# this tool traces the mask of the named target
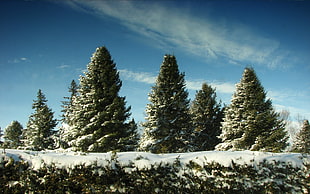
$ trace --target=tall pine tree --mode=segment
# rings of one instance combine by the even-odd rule
[[[153,86],[149,98],[150,104],[148,104],[146,109],[147,117],[143,127],[145,127],[143,136],[140,142],[140,149],[144,151],[149,151],[155,153],[184,152],[190,150],[189,146],[189,142],[191,130],[191,125],[189,113],[189,106],[188,93],[185,87],[184,73],[180,73],[175,56],[169,55],[165,55],[164,60],[160,68],[160,72],[157,78],[155,86]]]
[[[220,139],[218,137],[221,133],[221,124],[223,117],[223,109],[221,108],[221,104],[217,102],[215,89],[214,89],[206,83],[202,83],[202,89],[196,92],[195,98],[191,104],[190,110],[192,117],[193,126],[195,131],[193,140],[192,140],[196,147],[195,151],[210,150],[214,150],[216,145],[220,143]]]
[[[25,132],[25,147],[29,149],[36,150],[52,149],[54,146],[54,141],[52,137],[54,133],[53,129],[54,129],[57,124],[57,120],[53,118],[54,112],[48,107],[46,103],[47,101],[45,96],[39,88],[39,90],[37,94],[37,100],[34,100],[32,107],[33,108],[35,112],[34,113],[30,115],[29,120],[27,124],[27,129]]]
[[[266,92],[258,79],[253,68],[245,68],[241,81],[236,86],[236,91],[233,96],[229,107],[225,109],[225,114],[224,121],[222,124],[222,133],[220,136],[223,142],[217,146],[217,149],[222,150],[255,150],[279,152],[283,150],[287,145],[287,135],[284,122],[279,118],[279,114],[275,112],[270,99],[266,99]]]
[[[72,131],[73,140],[69,143],[75,150],[95,152],[104,152],[114,150],[118,150],[120,151],[127,150],[129,141],[128,137],[137,132],[132,129],[132,124],[127,121],[130,115],[130,107],[126,107],[125,97],[120,97],[119,93],[122,83],[119,78],[119,74],[108,50],[104,47],[99,47],[93,55],[90,62],[87,67],[87,71],[84,76],[80,76],[80,89],[77,90],[79,94],[75,99],[73,104],[74,108],[72,118],[72,122],[70,128]]]
[[[21,124],[17,121],[12,121],[10,125],[8,125],[5,129],[4,138],[7,144],[8,148],[16,148],[21,145],[21,140],[22,130],[23,128]]]
[[[304,120],[303,125],[301,129],[297,134],[295,140],[294,138],[294,143],[292,149],[292,151],[297,152],[306,153],[310,154],[310,127],[309,122],[308,120]]]

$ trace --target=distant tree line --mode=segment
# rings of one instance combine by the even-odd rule
[[[129,151],[135,150],[159,153],[185,152],[211,150],[247,150],[281,152],[288,146],[288,137],[285,127],[285,123],[279,113],[275,112],[271,100],[266,98],[266,93],[253,68],[246,67],[233,95],[229,105],[223,106],[221,102],[217,100],[216,90],[206,83],[202,84],[201,90],[197,91],[194,101],[188,100],[188,93],[186,89],[185,74],[179,71],[176,58],[172,55],[165,55],[155,84],[149,94],[149,102],[146,107],[146,119],[142,126],[144,130],[141,138],[137,131],[137,125],[134,119],[130,119],[131,113],[131,107],[126,105],[126,98],[119,95],[122,84],[115,63],[106,47],[98,47],[94,53],[84,75],[80,76],[79,85],[73,80],[69,88],[70,97],[64,97],[61,124],[60,130],[55,130],[58,121],[54,118],[52,110],[48,107],[45,95],[39,90],[32,106],[35,112],[30,115],[26,130],[18,121],[14,121],[5,128],[3,146],[10,148],[21,148],[35,150],[53,149],[60,148],[86,152]],[[303,126],[295,140],[291,150],[298,152],[310,153],[310,132],[309,123],[306,119]]]

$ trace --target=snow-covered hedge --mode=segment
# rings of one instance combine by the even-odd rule
[[[306,193],[310,191],[310,156],[290,153],[277,154],[273,153],[251,152],[200,152],[176,154],[153,154],[141,152],[133,152],[90,154],[69,152],[65,153],[49,152],[35,152],[12,150],[8,150],[6,154],[0,155],[0,186],[4,193],[34,193],[107,193],[111,192],[128,193],[227,193],[235,192],[240,193]]]

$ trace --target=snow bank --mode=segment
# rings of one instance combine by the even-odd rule
[[[15,160],[24,160],[29,162],[33,169],[38,169],[45,165],[50,165],[52,164],[59,168],[72,168],[78,165],[83,165],[88,166],[96,164],[98,166],[104,166],[108,165],[112,158],[117,158],[117,161],[122,165],[126,165],[133,163],[138,169],[147,168],[151,168],[151,165],[154,165],[162,163],[173,163],[178,159],[181,164],[187,164],[191,161],[201,165],[214,162],[221,164],[225,167],[230,167],[232,163],[243,165],[243,164],[252,165],[256,165],[264,161],[272,164],[278,162],[284,163],[293,167],[304,168],[304,165],[310,164],[310,156],[303,156],[298,153],[272,153],[264,152],[242,151],[209,151],[185,153],[157,154],[142,152],[126,152],[114,153],[110,152],[106,153],[82,153],[76,152],[54,151],[29,151],[8,149],[6,152],[6,156],[13,158]]]

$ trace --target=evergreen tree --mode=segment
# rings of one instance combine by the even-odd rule
[[[80,77],[80,89],[78,89],[79,95],[75,98],[73,103],[74,109],[72,116],[72,124],[70,120],[70,128],[73,139],[69,144],[76,150],[82,151],[101,152],[105,152],[113,150],[117,150],[122,151],[127,149],[121,140],[130,136],[132,132],[132,125],[127,121],[130,115],[130,107],[126,107],[125,97],[120,97],[119,93],[122,83],[119,78],[119,74],[108,50],[104,47],[99,47],[93,55],[91,61],[87,67],[88,72],[85,73],[85,75]]]
[[[129,123],[128,135],[127,136],[122,138],[119,141],[120,146],[121,144],[122,150],[123,151],[134,151],[136,150],[138,146],[139,138],[140,138],[138,132],[137,134],[137,129],[138,129],[137,125],[134,119],[132,119]]]
[[[223,142],[217,146],[217,149],[222,150],[256,150],[277,152],[283,150],[287,145],[287,134],[285,130],[285,123],[279,118],[279,114],[275,112],[270,99],[266,99],[266,93],[255,73],[253,68],[245,68],[241,81],[236,86],[236,91],[233,96],[230,106],[225,111],[225,116],[222,125],[222,133],[220,136]]]
[[[160,72],[157,78],[155,86],[153,86],[149,98],[150,104],[147,104],[146,114],[147,113],[146,121],[143,125],[145,128],[143,136],[140,142],[140,150],[149,151],[155,153],[184,152],[190,150],[189,141],[191,134],[191,125],[189,113],[189,106],[188,93],[185,88],[184,73],[179,73],[177,62],[175,56],[169,55],[165,55],[164,60],[160,68]]]
[[[70,92],[70,96],[68,97],[64,97],[65,101],[62,101],[62,108],[63,108],[61,112],[63,112],[62,117],[62,124],[58,132],[57,137],[59,144],[58,146],[62,148],[67,148],[69,147],[68,142],[72,141],[70,126],[71,124],[72,126],[72,117],[74,109],[73,103],[78,94],[78,88],[79,88],[75,81],[76,80],[72,80],[69,88],[68,89],[69,94]]]
[[[223,111],[221,107],[221,104],[217,102],[215,89],[214,89],[206,83],[202,83],[202,89],[196,92],[196,96],[191,105],[190,110],[192,117],[193,126],[195,131],[195,136],[193,141],[196,146],[196,151],[209,150],[214,150],[216,145],[220,143],[220,139],[218,137],[221,133],[221,124],[223,117]]]
[[[53,130],[57,124],[57,120],[53,118],[54,116],[53,117],[54,112],[48,107],[46,103],[47,101],[45,96],[39,88],[39,90],[37,94],[37,100],[34,100],[34,102],[32,106],[32,108],[35,112],[31,115],[30,114],[29,120],[27,124],[27,129],[25,132],[25,147],[34,150],[52,149],[54,146],[54,142],[52,136],[55,132]]]
[[[65,101],[62,101],[62,108],[63,108],[61,112],[63,113],[62,116],[63,117],[62,121],[65,123],[69,123],[70,121],[70,117],[73,111],[73,102],[74,98],[78,95],[78,86],[74,79],[73,81],[72,79],[69,89],[68,87],[68,93],[69,91],[70,95],[69,97],[64,97]]]
[[[8,148],[16,148],[21,145],[21,140],[22,130],[23,128],[21,124],[17,121],[12,121],[10,125],[9,125],[5,128],[5,132],[4,137],[7,144]]]
[[[292,151],[297,152],[306,153],[310,154],[310,128],[309,121],[305,119],[302,127],[298,134],[297,134],[293,144]]]

